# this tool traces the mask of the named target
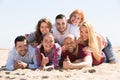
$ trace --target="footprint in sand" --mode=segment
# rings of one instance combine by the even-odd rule
[[[97,71],[95,69],[91,69],[87,71],[90,73],[95,73]]]
[[[4,77],[2,76],[4,75],[0,75],[0,78]]]
[[[44,79],[48,78],[48,76],[42,76],[42,79]]]
[[[10,72],[5,72],[5,74],[10,74]]]

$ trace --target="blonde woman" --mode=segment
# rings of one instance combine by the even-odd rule
[[[92,59],[91,52],[88,51],[89,48],[88,48],[84,51],[83,52],[83,48],[85,48],[85,46],[81,44],[77,44],[77,41],[74,35],[70,34],[69,34],[65,37],[64,41],[64,45],[66,50],[62,53],[60,62],[60,66],[64,68],[65,69],[78,69],[86,67],[92,66]]]
[[[107,39],[109,38],[106,38],[99,34],[95,32],[93,27],[89,22],[85,22],[81,25],[80,30],[80,37],[78,41],[80,42],[78,43],[84,44],[84,45],[89,47],[92,49],[90,49],[92,53],[93,59],[93,65],[96,65],[101,63],[104,62],[105,59],[111,63],[116,63],[117,61],[114,55],[114,52],[111,44],[109,40]],[[104,59],[104,55],[105,53],[105,57]],[[104,50],[104,54],[103,52]]]
[[[85,18],[84,12],[81,10],[77,9],[73,11],[70,15],[68,20],[68,24],[69,23],[79,27],[81,24],[82,23],[84,22]]]

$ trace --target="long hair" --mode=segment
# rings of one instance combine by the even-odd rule
[[[88,22],[83,22],[80,28],[82,27],[86,27],[88,32],[88,45],[91,49],[92,47],[92,49],[95,53],[99,53],[99,49],[97,39],[95,33],[95,31],[92,25]]]
[[[82,10],[77,9],[75,10],[70,14],[68,22],[71,23],[71,19],[73,15],[74,17],[74,14],[79,14],[81,17],[81,21],[80,21],[78,26],[82,25],[80,24],[84,22],[85,18],[85,16]]]
[[[41,23],[45,22],[48,26],[50,32],[52,28],[52,25],[51,23],[48,19],[44,18],[43,18],[39,20],[36,27],[35,34],[35,41],[37,41],[37,43],[40,43],[41,41],[40,42],[41,38],[42,34],[43,35],[40,30],[41,24]]]
[[[44,34],[41,36],[41,42],[43,42],[44,37],[48,35],[52,35],[54,39],[54,37],[53,34],[49,32]],[[44,55],[44,48],[42,43],[41,46],[40,50]],[[54,40],[55,42],[55,39]]]

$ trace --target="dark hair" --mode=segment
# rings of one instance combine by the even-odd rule
[[[41,38],[42,34],[40,30],[41,23],[46,22],[44,23],[48,24],[48,25],[50,32],[52,28],[52,24],[47,18],[43,18],[39,20],[36,27],[35,34],[35,41],[38,43],[40,43]]]
[[[66,19],[65,15],[61,14],[57,15],[55,19],[57,20],[58,19],[63,19],[65,17]]]
[[[17,36],[14,41],[15,46],[17,42],[27,40],[25,36],[19,35],[21,36]],[[28,41],[27,42],[28,44]]]

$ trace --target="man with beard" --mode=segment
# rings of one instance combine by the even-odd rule
[[[64,42],[64,44],[66,51],[63,52],[61,56],[60,66],[61,66],[65,69],[78,69],[89,66],[92,66],[92,58],[91,53],[89,47],[84,47],[83,45],[79,44],[77,44],[77,41],[74,35],[70,34],[69,34],[65,37]]]
[[[33,46],[28,45],[28,42],[24,36],[17,36],[14,42],[15,46],[16,47],[12,47],[14,48],[9,52],[9,54],[6,65],[6,69],[8,70],[23,69],[28,68],[32,69],[36,69],[37,67],[37,63],[35,53],[35,48],[31,47]]]

